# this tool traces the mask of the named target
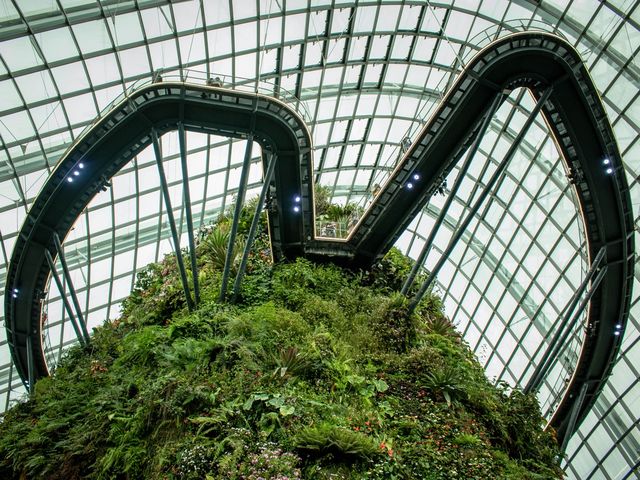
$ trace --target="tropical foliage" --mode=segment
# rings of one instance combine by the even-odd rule
[[[8,411],[0,424],[0,478],[95,479],[469,479],[560,479],[559,452],[552,431],[545,431],[535,398],[487,381],[479,364],[443,313],[439,298],[429,295],[411,315],[404,297],[396,293],[411,263],[396,250],[368,272],[352,272],[300,259],[292,263],[271,265],[265,234],[257,239],[238,303],[218,303],[223,237],[228,230],[223,219],[202,233],[197,249],[202,300],[195,312],[187,312],[173,257],[143,270],[120,318],[95,329],[90,347],[70,349],[52,376],[39,381],[31,398]]]

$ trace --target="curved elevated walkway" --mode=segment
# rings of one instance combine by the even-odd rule
[[[40,318],[41,300],[50,271],[45,252],[56,255],[55,236],[64,239],[77,217],[103,185],[136,154],[152,143],[152,130],[159,134],[182,127],[189,130],[242,138],[252,134],[264,150],[275,154],[277,161],[271,184],[269,222],[274,255],[277,259],[301,256],[340,262],[355,267],[366,267],[381,257],[393,244],[439,186],[441,182],[474,139],[495,97],[518,87],[528,87],[537,99],[552,88],[542,111],[565,158],[567,174],[575,186],[586,231],[590,263],[603,248],[606,274],[591,298],[583,348],[574,374],[551,422],[561,438],[583,418],[611,370],[623,334],[613,335],[617,324],[624,330],[629,309],[634,255],[631,203],[620,157],[611,128],[595,88],[576,51],[562,39],[540,32],[515,34],[496,41],[481,51],[461,74],[441,104],[346,241],[328,240],[314,236],[312,141],[303,120],[289,107],[277,99],[220,88],[180,83],[155,83],[136,91],[112,109],[72,146],[57,166],[36,199],[19,234],[10,262],[5,297],[7,337],[17,370],[26,384],[49,374],[42,345]],[[415,172],[422,178],[411,190],[403,187]],[[611,161],[612,174],[607,174],[602,163],[605,158]],[[301,212],[294,211],[295,205],[301,205]],[[301,196],[301,204],[294,203],[297,196]],[[83,164],[81,174],[73,175]]]

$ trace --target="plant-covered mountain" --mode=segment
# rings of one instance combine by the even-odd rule
[[[258,237],[238,302],[221,304],[217,301],[228,233],[228,220],[223,219],[201,233],[197,249],[202,300],[193,314],[187,311],[174,257],[150,266],[138,276],[137,286],[124,304],[121,318],[94,330],[90,347],[70,349],[52,377],[38,381],[32,398],[8,411],[0,424],[0,478],[33,479],[280,479],[560,479],[559,452],[552,432],[544,432],[536,399],[501,385],[491,384],[468,348],[445,317],[438,299],[430,295],[411,316],[406,299],[396,292],[411,265],[396,249],[370,271],[355,273],[302,260],[288,264],[271,265],[266,235]],[[245,217],[240,226],[246,231],[249,223]]]

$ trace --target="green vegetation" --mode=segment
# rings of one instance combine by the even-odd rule
[[[0,478],[95,479],[291,479],[550,479],[563,477],[558,465],[559,452],[552,432],[544,432],[535,398],[490,382],[464,342],[444,316],[438,297],[428,296],[410,316],[405,298],[396,293],[411,264],[396,250],[368,272],[351,273],[329,265],[319,266],[302,259],[290,264],[271,265],[267,237],[260,235],[251,257],[239,304],[217,304],[228,219],[223,219],[201,233],[197,249],[202,302],[192,314],[186,310],[175,263],[171,257],[142,271],[132,294],[124,303],[121,318],[94,330],[90,347],[70,349],[52,377],[40,380],[31,399],[7,411],[0,426]]]
[[[331,191],[330,187],[316,184],[314,191],[316,222],[316,231],[319,236],[325,237],[346,238],[352,229],[357,223],[364,213],[364,208],[354,203],[349,202],[344,205],[330,203]]]

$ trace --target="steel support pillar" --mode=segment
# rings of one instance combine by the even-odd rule
[[[638,459],[634,465],[627,471],[623,477],[621,477],[621,480],[627,480],[633,478],[633,476],[637,475],[640,468],[640,459]]]
[[[87,341],[78,324],[71,305],[64,292],[63,284],[56,270],[54,261],[49,251],[45,249],[45,256],[53,278],[56,285],[60,293],[63,304],[68,315],[75,333],[81,345],[85,346],[87,345]]]
[[[494,99],[487,113],[483,119],[477,135],[469,149],[467,156],[461,167],[449,194],[436,220],[434,227],[430,232],[421,251],[416,260],[409,275],[403,285],[401,291],[402,295],[407,295],[424,263],[431,249],[434,240],[439,228],[447,214],[450,206],[457,193],[462,182],[488,127],[494,115],[500,106],[505,96],[503,93],[499,93]]]
[[[583,403],[586,396],[587,391],[589,387],[589,382],[584,382],[581,387],[577,399],[572,407],[566,432],[564,435],[561,447],[561,452],[565,452],[569,441],[575,429],[578,415]]]
[[[194,306],[189,287],[178,235],[173,213],[168,186],[165,175],[160,145],[158,136],[156,130],[152,129],[151,133],[156,162],[157,166],[168,219],[174,244],[175,253],[182,284],[185,294],[186,302],[189,310],[192,311]]]
[[[33,353],[33,339],[32,334],[29,334],[27,338],[27,358],[28,380],[28,391],[30,395],[34,393],[35,381],[35,373]]]
[[[249,231],[248,236],[234,284],[232,300],[235,302],[237,298],[248,259],[249,254],[253,245],[260,219],[260,215],[263,208],[275,168],[275,164],[277,159],[277,155],[266,152],[268,163],[267,169],[264,176],[263,184]]]
[[[86,326],[86,322],[83,315],[71,277],[67,264],[63,249],[57,232],[54,232],[53,237],[57,255],[62,267],[63,273],[75,310],[79,325],[88,345],[90,342],[90,336]]]
[[[484,200],[491,191],[493,187],[502,174],[505,168],[517,150],[518,147],[535,118],[548,98],[552,91],[552,87],[549,87],[538,100],[535,106],[530,113],[521,130],[514,140],[502,161],[498,166],[479,197],[474,203],[470,211],[460,225],[436,264],[419,290],[410,303],[409,311],[413,312],[435,279],[437,275],[464,232],[479,210]]]
[[[184,198],[184,202],[186,214],[188,239],[194,292],[195,304],[197,305],[200,301],[200,294],[194,235],[193,220],[192,216],[187,161],[186,138],[183,122],[178,125],[180,155],[181,161]]]
[[[562,349],[565,345],[571,333],[573,327],[584,310],[595,292],[607,271],[607,265],[605,265],[598,273],[595,279],[591,285],[587,294],[580,303],[579,307],[573,315],[568,311],[563,319],[561,324],[544,354],[541,361],[537,366],[531,379],[525,387],[523,392],[527,393],[538,390],[543,380],[551,368],[553,362],[558,356]]]
[[[587,274],[559,315],[560,319],[556,336],[560,335],[560,330],[564,329],[564,325],[568,322],[573,311],[577,305],[581,295],[587,290],[590,282],[595,274],[601,263],[605,253],[605,249],[603,246],[594,259]],[[542,361],[536,368],[529,382],[524,388],[525,393],[531,391],[532,386],[539,374],[539,371],[542,367]],[[550,354],[550,350],[554,343],[555,339],[551,341],[546,353],[542,356],[543,360]],[[546,340],[553,328],[550,331],[545,337]],[[538,349],[533,355],[534,357],[538,354]]]
[[[223,272],[222,280],[219,298],[220,303],[224,301],[226,297],[227,284],[233,261],[238,225],[244,202],[248,181],[251,159],[253,143],[253,135],[251,134],[247,137],[247,141],[237,197],[234,212],[231,230],[229,235],[229,239]]]

